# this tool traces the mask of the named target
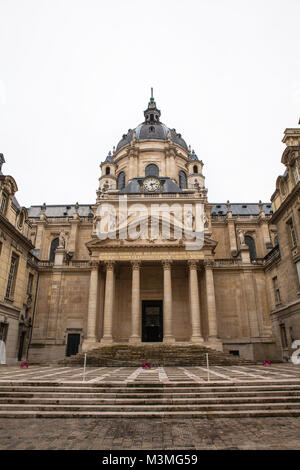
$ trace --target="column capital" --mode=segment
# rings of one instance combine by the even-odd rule
[[[139,260],[131,260],[131,264],[132,270],[139,270],[141,266],[141,261]]]
[[[171,266],[172,260],[161,260],[162,266],[163,264],[163,269],[169,269],[167,270],[171,269]]]
[[[111,260],[109,261],[104,261],[104,267],[107,271],[111,270],[112,271],[114,269],[115,261],[111,261]]]
[[[197,269],[198,267],[198,260],[192,259],[191,259],[187,261],[188,264],[190,269]]]

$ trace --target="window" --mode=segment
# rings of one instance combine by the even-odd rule
[[[0,325],[0,340],[4,341],[4,343],[6,342],[8,330],[8,323],[1,322]]]
[[[17,255],[13,253],[11,258],[11,262],[9,272],[7,285],[6,292],[6,298],[11,299],[13,298],[15,287],[17,273],[18,263],[18,257]]]
[[[287,338],[285,325],[284,324],[280,324],[280,329],[282,345],[283,348],[287,348],[288,347],[288,343]]]
[[[291,343],[293,343],[295,339],[293,331],[293,327],[291,325],[289,328],[289,331]]]
[[[199,166],[195,165],[193,167],[193,173],[198,173],[198,167]]]
[[[179,187],[182,189],[186,189],[187,187],[187,180],[185,172],[181,171],[179,173]]]
[[[274,240],[274,244],[275,246],[279,246],[279,243],[278,236],[275,236]]]
[[[27,294],[31,294],[32,292],[33,281],[34,277],[32,273],[29,273],[27,288]]]
[[[122,170],[118,176],[117,184],[117,188],[120,190],[122,190],[125,186],[125,174]]]
[[[239,356],[239,350],[230,350],[229,353],[234,356]]]
[[[247,244],[249,248],[250,260],[251,262],[255,260],[256,258],[256,252],[255,243],[252,237],[248,236],[245,236],[245,240],[246,246]]]
[[[55,255],[55,251],[59,245],[59,238],[56,238],[52,240],[50,248],[49,260],[50,262],[54,262]]]
[[[25,213],[21,212],[18,219],[18,227],[21,229],[23,227],[24,219],[24,214]]]
[[[295,230],[293,222],[293,221],[292,217],[287,223],[289,232],[291,245],[292,247],[296,245],[297,243],[296,233]]]
[[[278,284],[278,279],[276,275],[272,280],[273,280],[273,286],[275,299],[275,303],[276,305],[280,303],[281,301],[280,290]]]
[[[105,174],[108,175],[110,174],[110,167],[106,167],[106,169]]]
[[[154,164],[150,164],[146,166],[145,171],[145,175],[146,177],[151,176],[159,177],[159,169],[157,165]]]
[[[3,191],[2,195],[0,207],[0,213],[3,215],[5,215],[7,206],[8,198],[7,194],[4,192]]]

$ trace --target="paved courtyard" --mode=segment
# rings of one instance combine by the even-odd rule
[[[52,382],[57,382],[61,383],[70,382],[83,382],[90,383],[113,382],[123,383],[134,382],[166,383],[179,382],[197,382],[199,383],[208,381],[219,382],[239,382],[250,381],[291,380],[300,379],[300,366],[294,365],[290,363],[284,364],[275,364],[270,367],[261,365],[245,366],[214,366],[210,368],[209,373],[205,367],[159,367],[152,370],[143,370],[142,368],[126,367],[87,367],[85,373],[83,367],[66,367],[54,365],[50,366],[31,366],[27,369],[22,369],[18,366],[7,367],[2,365],[0,368],[0,383],[5,381]]]
[[[300,417],[230,418],[181,418],[128,419],[123,417],[110,419],[84,418],[0,418],[0,450],[130,450],[178,450],[251,449],[256,450],[271,449],[275,450],[300,449]],[[86,369],[85,375],[82,367],[46,366],[31,366],[27,369],[2,366],[0,370],[0,383],[11,382],[41,382],[76,383],[84,381],[88,383],[144,383],[207,382],[229,382],[233,383],[263,381],[267,383],[275,381],[286,383],[290,381],[300,380],[300,367],[290,364],[275,364],[270,367],[259,365],[248,366],[212,367],[208,373],[204,367],[162,367],[151,370],[144,370],[140,368],[100,368],[90,367]]]
[[[94,419],[45,419],[0,419],[0,450],[7,450],[129,450],[133,449],[160,450],[176,449],[180,450],[249,449],[300,449],[300,418],[245,418],[235,419],[231,418],[215,419],[170,419],[137,420],[125,419],[100,420]]]

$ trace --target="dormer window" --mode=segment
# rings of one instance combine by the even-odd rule
[[[125,187],[125,174],[123,171],[119,173],[117,181],[117,187],[120,191],[121,190]]]
[[[145,171],[145,175],[146,177],[151,176],[159,177],[159,169],[157,165],[154,164],[150,164],[146,166]]]
[[[19,216],[18,223],[18,227],[21,229],[23,227],[24,221],[24,214],[22,211]]]
[[[179,174],[179,187],[182,189],[186,189],[187,187],[187,180],[186,175],[184,171],[180,171]]]

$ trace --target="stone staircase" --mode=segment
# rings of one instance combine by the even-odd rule
[[[242,382],[238,383],[230,382],[209,382],[197,383],[193,382],[177,383],[98,383],[78,382],[74,383],[15,381],[1,381],[0,386],[0,418],[20,418],[33,417],[64,418],[121,418],[187,418],[216,417],[265,417],[300,416],[300,380],[296,378],[292,380]]]
[[[100,346],[87,352],[87,365],[99,367],[107,366],[112,367],[139,367],[145,362],[150,362],[152,366],[156,367],[163,366],[197,366],[206,365],[206,353],[209,353],[209,365],[234,365],[243,364],[241,365],[253,364],[253,362],[245,360],[227,353],[197,344],[176,344],[150,343],[139,345],[131,345],[127,344],[115,344],[107,346]],[[62,365],[82,365],[84,360],[84,353],[81,353],[58,362]]]

